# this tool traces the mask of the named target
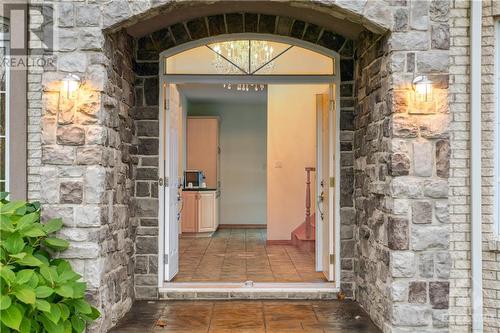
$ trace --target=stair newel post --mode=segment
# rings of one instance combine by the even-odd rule
[[[305,229],[306,239],[310,239],[311,237],[312,230],[311,217],[311,191],[310,186],[311,182],[310,175],[311,171],[315,171],[315,167],[307,167],[305,168],[306,174],[306,204]]]

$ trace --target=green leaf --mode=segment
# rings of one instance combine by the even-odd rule
[[[61,251],[67,249],[69,246],[69,242],[65,240],[58,238],[50,238],[50,237],[43,240],[43,244],[53,249]]]
[[[86,283],[84,282],[74,282],[72,283],[73,293],[73,297],[76,298],[83,297],[86,290]]]
[[[20,208],[26,205],[26,203],[22,201],[13,201],[15,202],[10,202],[6,204],[0,204],[0,214],[6,215],[7,214],[11,214],[16,211]]]
[[[81,276],[78,274],[72,271],[71,268],[70,269],[62,272],[62,273],[58,271],[60,273],[59,277],[58,282],[62,283],[65,282],[72,280],[78,280]]]
[[[70,315],[70,311],[68,307],[63,303],[58,303],[59,308],[60,306],[61,313],[61,317],[64,321],[68,319]]]
[[[47,286],[40,286],[35,289],[35,293],[37,298],[44,298],[48,297],[53,294],[54,290],[51,288]]]
[[[22,319],[22,314],[18,307],[14,305],[4,310],[0,311],[0,319],[3,324],[8,327],[16,330],[20,330],[19,329]]]
[[[5,266],[1,266],[0,269],[0,277],[4,279],[7,283],[9,285],[11,285],[15,280],[15,274],[12,270]]]
[[[13,293],[16,297],[18,299],[22,302],[26,304],[35,304],[35,300],[36,298],[35,293],[32,289],[23,287],[24,288],[15,289]]]
[[[20,285],[23,284],[27,283],[32,277],[34,275],[34,271],[30,269],[26,269],[19,271],[16,275],[16,284]]]
[[[11,304],[11,300],[9,296],[7,295],[1,295],[0,298],[0,310],[4,310],[8,308]]]
[[[9,217],[4,215],[0,215],[0,231],[5,232],[14,232],[15,230],[14,226]]]
[[[71,317],[71,323],[73,327],[73,328],[77,333],[81,333],[84,331],[85,327],[85,321],[74,315],[74,316]]]
[[[38,274],[35,273],[26,284],[28,286],[34,289],[39,285],[39,280]]]
[[[38,267],[44,264],[41,261],[32,255],[30,254],[29,254],[24,257],[24,258],[17,261],[20,264],[25,266]]]
[[[51,311],[51,307],[49,302],[48,302],[44,300],[38,299],[35,302],[35,304],[36,308],[40,310],[40,311],[49,312]]]
[[[55,268],[46,266],[42,266],[40,269],[40,273],[44,278],[46,280],[51,284],[54,284],[58,277],[57,273],[55,270]]]
[[[25,252],[19,252],[21,253],[14,254],[10,254],[9,257],[17,259],[22,259],[28,254]]]
[[[45,316],[55,324],[58,322],[61,316],[60,308],[55,304],[50,304],[50,312],[45,313]]]
[[[92,307],[83,299],[76,299],[73,303],[73,304],[75,307],[75,309],[81,313],[86,314],[88,315],[92,313]]]
[[[44,313],[43,315],[39,317],[39,318],[43,325],[46,331],[52,333],[65,333],[64,331],[64,327],[62,323],[55,323],[48,318],[48,313]]]
[[[73,288],[67,285],[62,285],[56,288],[55,289],[55,293],[63,297],[70,298],[74,297],[73,296]]]
[[[21,323],[20,326],[20,330],[19,328],[20,333],[30,333],[31,329],[31,320],[32,319],[24,317],[26,318],[23,318]]]
[[[10,253],[12,254],[16,254],[20,252],[21,252],[25,245],[21,236],[18,232],[16,232],[7,237],[7,238],[3,243],[4,248]]]
[[[54,219],[52,219],[50,220],[44,224],[43,225],[44,230],[47,234],[52,233],[58,231],[62,228],[63,224],[63,223],[62,219],[58,218]]]
[[[33,213],[22,216],[17,222],[17,228],[18,230],[22,230],[29,227],[36,221],[39,219],[39,214],[37,213]]]
[[[28,237],[42,237],[46,236],[46,234],[42,227],[39,225],[33,225],[27,229],[22,231],[23,236]]]

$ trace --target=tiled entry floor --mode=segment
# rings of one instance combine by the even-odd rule
[[[242,282],[250,280],[257,282],[326,282],[323,273],[315,271],[315,265],[314,254],[300,249],[291,245],[266,245],[266,229],[219,229],[211,238],[180,238],[180,270],[172,282]]]
[[[375,327],[367,315],[354,301],[273,301],[185,301],[153,302],[141,301],[134,304],[131,311],[109,333],[129,333],[136,332],[147,333],[151,332],[160,333],[274,333],[292,333],[296,332],[307,333],[381,333],[379,329]]]

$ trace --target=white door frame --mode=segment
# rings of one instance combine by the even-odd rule
[[[168,84],[191,83],[243,83],[282,84],[318,84],[322,83],[333,85],[337,89],[334,93],[330,87],[330,92],[335,94],[336,119],[335,121],[336,127],[334,132],[336,136],[335,157],[335,167],[334,165],[336,183],[334,188],[335,192],[334,215],[330,214],[334,227],[333,242],[335,258],[334,275],[334,285],[335,289],[340,289],[340,199],[340,119],[339,99],[340,93],[340,57],[338,53],[318,45],[284,36],[244,33],[223,35],[205,38],[190,42],[164,51],[160,54],[159,67],[159,82],[165,82],[168,88]],[[167,74],[164,59],[189,49],[211,43],[233,40],[243,39],[266,40],[285,43],[302,47],[330,57],[334,59],[334,75],[201,75],[191,74],[185,75]],[[165,198],[159,193],[159,224],[158,251],[158,287],[163,288],[165,281],[164,269],[165,231],[165,216],[169,216],[168,209],[164,204]],[[160,84],[159,104],[160,108],[160,138],[164,136],[165,124],[161,117],[163,104],[164,90]],[[161,170],[163,159],[167,160],[169,156],[164,156],[164,150],[160,139],[159,170],[159,176],[163,174],[165,169]],[[316,223],[317,235],[321,231]],[[320,243],[316,236],[316,246]],[[318,212],[316,204],[316,217]]]

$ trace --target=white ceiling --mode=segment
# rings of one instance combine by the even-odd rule
[[[233,83],[231,90],[224,88],[222,84],[184,83],[186,84],[178,84],[178,87],[181,93],[191,102],[222,102],[255,103],[267,103],[267,86],[261,91],[255,91],[251,87],[249,91],[237,91],[236,87]]]

